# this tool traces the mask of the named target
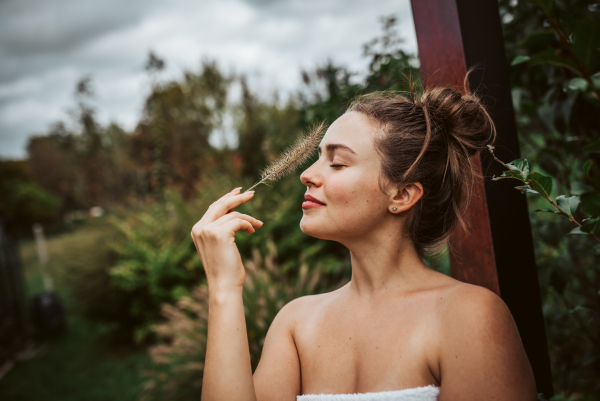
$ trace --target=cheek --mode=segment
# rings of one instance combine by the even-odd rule
[[[356,190],[351,186],[352,182],[342,177],[332,177],[327,184],[327,198],[332,200],[336,205],[340,205],[347,204],[352,197],[352,193]]]
[[[357,200],[357,194],[360,194],[361,185],[359,183],[359,178],[348,174],[338,174],[329,178],[325,186],[327,199],[330,200],[336,212],[343,212],[349,208],[353,209]]]
[[[340,175],[337,177],[332,177],[327,183],[327,198],[332,201],[339,218],[344,218],[348,217],[354,219],[372,215],[382,208],[382,194],[377,181],[369,177],[362,177],[344,176]]]

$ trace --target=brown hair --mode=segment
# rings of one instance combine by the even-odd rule
[[[469,158],[496,141],[496,132],[493,121],[481,100],[468,90],[468,72],[464,82],[464,95],[454,88],[442,87],[427,89],[418,97],[411,88],[408,98],[393,92],[380,92],[360,97],[353,101],[346,112],[355,111],[367,116],[379,130],[373,143],[381,159],[382,191],[388,183],[397,184],[420,182],[424,192],[422,198],[415,204],[405,229],[420,257],[439,253],[448,242],[449,236],[458,223],[468,233],[465,215],[472,196],[474,180],[482,177]]]

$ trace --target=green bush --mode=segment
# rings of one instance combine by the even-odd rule
[[[165,321],[153,327],[153,331],[159,339],[160,343],[150,348],[150,354],[155,364],[154,368],[144,373],[148,376],[142,400],[197,400],[200,396],[206,346],[206,336],[208,320],[208,288],[205,281],[189,295],[182,297],[175,306],[167,304],[163,305],[162,311]],[[309,268],[302,253],[297,263],[300,267],[297,275],[290,278],[277,263],[278,256],[274,242],[270,239],[266,243],[268,251],[264,258],[258,249],[252,249],[252,258],[246,260],[244,264],[247,273],[243,291],[244,305],[252,367],[253,371],[259,362],[263,344],[269,327],[279,310],[287,303],[296,298],[333,289],[323,287],[321,280],[320,265]],[[347,280],[343,280],[333,287],[342,286]]]
[[[582,202],[572,210],[572,217],[578,222],[600,214],[600,122],[597,115],[600,108],[600,8],[594,0],[534,0],[524,1],[500,0],[507,57],[511,64],[510,79],[522,153],[531,163],[530,169],[554,178],[554,184],[547,193],[553,200],[562,194]],[[535,210],[548,208],[548,202],[541,197],[528,196],[531,223],[554,383],[556,391],[567,396],[578,393],[600,398],[600,336],[600,309],[598,294],[600,286],[600,245],[587,235],[565,235],[577,227],[573,222],[547,213],[537,214]]]
[[[50,221],[56,218],[61,204],[60,199],[48,192],[32,179],[24,162],[0,160],[0,200],[0,213],[5,229],[18,235],[29,234],[33,223],[41,223]]]
[[[111,245],[117,256],[116,262],[109,270],[112,283],[130,298],[126,311],[135,323],[133,335],[136,342],[151,340],[149,327],[158,321],[160,305],[164,303],[174,304],[181,297],[188,294],[191,289],[203,276],[201,265],[189,233],[193,224],[189,207],[183,204],[176,192],[169,192],[164,203],[152,204],[136,212],[129,211],[121,217],[113,217],[109,220],[119,229],[119,235],[114,238]]]
[[[68,311],[79,315],[87,320],[105,324],[111,329],[105,334],[117,343],[130,342],[129,336],[135,324],[127,310],[132,298],[114,284],[108,272],[117,259],[117,254],[112,250],[111,243],[118,232],[115,227],[102,220],[96,221],[90,221],[81,226],[74,232],[48,238],[48,242],[50,265],[50,269],[55,279],[58,290],[65,295]]]

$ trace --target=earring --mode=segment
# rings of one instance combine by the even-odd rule
[[[397,211],[397,208],[396,207],[392,207],[392,211],[395,211],[393,212]]]

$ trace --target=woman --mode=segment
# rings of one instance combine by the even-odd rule
[[[464,218],[476,173],[468,158],[495,141],[494,124],[478,98],[465,91],[465,96],[450,88],[435,88],[416,99],[382,94],[360,98],[329,127],[319,146],[319,159],[300,176],[307,188],[300,227],[308,235],[342,243],[351,251],[352,281],[334,292],[298,298],[281,309],[268,331],[258,367],[252,376],[242,297],[245,272],[235,241],[235,232],[243,230],[251,234],[264,223],[250,216],[229,211],[253,198],[253,192],[241,194],[238,187],[211,205],[191,234],[205,268],[209,287],[209,320],[202,400],[310,401],[315,400],[536,400],[534,377],[511,314],[502,300],[489,290],[461,282],[430,269],[422,261],[423,256],[440,250],[458,223],[467,229]]]

